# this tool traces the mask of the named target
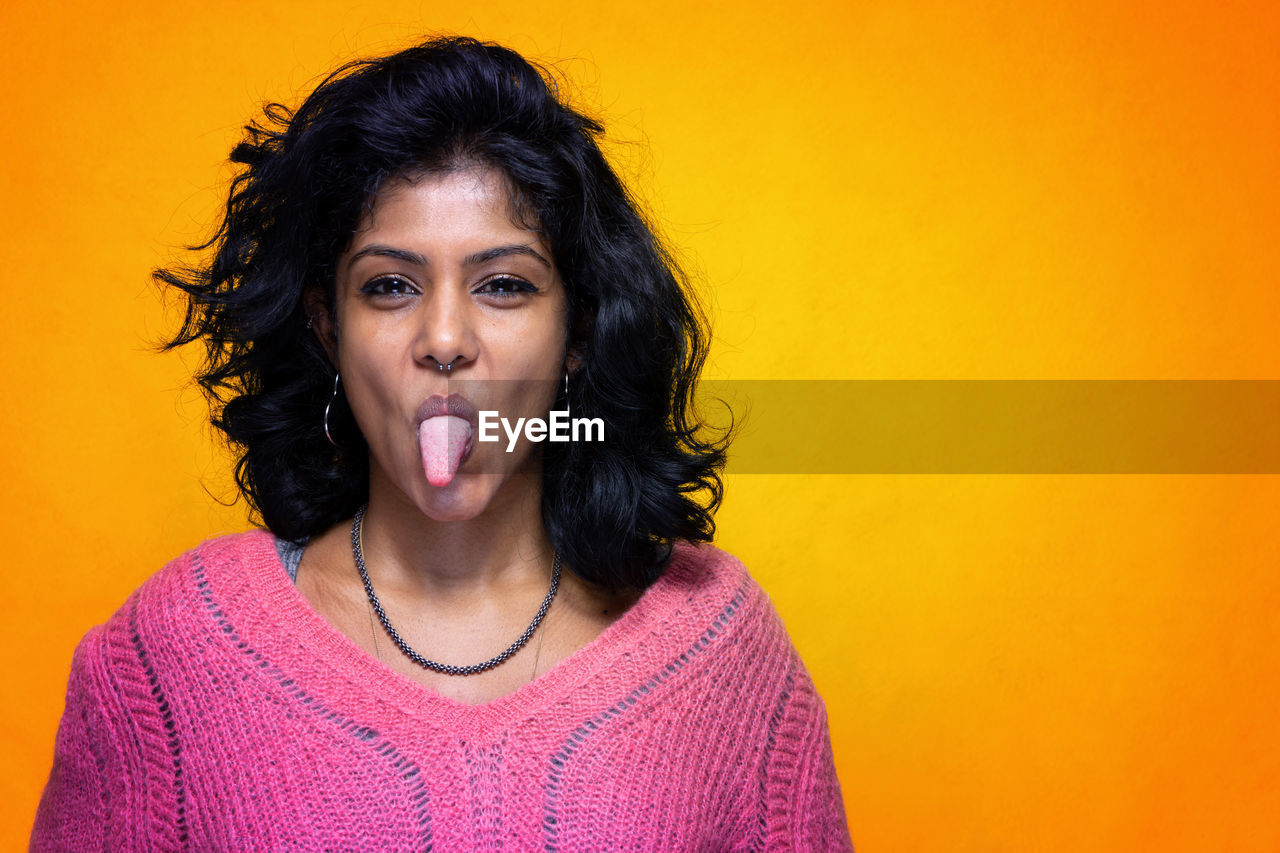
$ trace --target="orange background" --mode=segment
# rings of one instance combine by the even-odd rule
[[[4,767],[0,783],[0,847],[23,847],[49,764],[73,645],[162,563],[209,535],[245,527],[244,508],[214,503],[231,495],[226,461],[214,447],[184,358],[147,349],[171,324],[147,273],[205,235],[229,173],[220,163],[263,99],[293,101],[339,60],[398,47],[419,32],[460,32],[500,41],[556,64],[575,84],[576,98],[614,131],[614,155],[707,292],[717,336],[709,375],[719,378],[1279,379],[1280,14],[1266,2],[986,2],[627,4],[476,2],[136,2],[123,7],[25,1],[5,5],[0,158],[4,193],[0,365],[4,557],[0,603]],[[1280,606],[1280,478],[1273,476],[733,476],[720,520],[719,544],[741,556],[773,597],[825,698],[854,839],[860,850],[1280,850],[1280,643],[1275,625]]]

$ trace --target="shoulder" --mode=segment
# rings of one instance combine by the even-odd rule
[[[224,582],[237,576],[244,576],[246,571],[259,571],[280,567],[275,537],[265,530],[255,529],[246,532],[220,535],[209,539],[173,559],[144,582],[134,594],[145,605],[157,600],[172,604],[191,593],[194,586],[213,580]]]
[[[193,572],[210,571],[217,573],[226,568],[233,567],[237,570],[247,567],[260,567],[278,562],[279,554],[277,540],[270,532],[259,528],[239,533],[225,534],[208,539],[177,557],[164,566],[143,585],[143,589],[153,584],[161,586],[166,582]]]
[[[708,544],[694,544],[681,541],[674,544],[671,560],[661,582],[684,592],[690,601],[705,601],[724,604],[736,611],[739,609],[780,621],[770,598],[740,559],[719,547]]]
[[[677,542],[666,572],[655,586],[661,586],[667,606],[661,610],[664,618],[676,623],[688,623],[702,627],[702,641],[709,643],[723,635],[738,656],[776,663],[783,669],[803,668],[783,622],[769,596],[737,557],[714,545]]]
[[[285,572],[276,555],[276,539],[268,532],[257,530],[209,539],[174,559],[146,579],[104,623],[90,628],[78,644],[72,659],[71,686],[85,688],[102,697],[103,709],[130,716],[155,712],[155,702],[166,681],[191,668],[221,630],[221,601],[251,601],[254,576]]]
[[[247,532],[224,535],[209,539],[172,560],[153,574],[136,589],[98,631],[104,644],[117,645],[125,641],[137,642],[139,632],[181,636],[202,614],[209,590],[216,587],[233,593],[249,584],[255,575],[284,570],[276,554],[276,539],[264,530],[252,530]]]
[[[714,597],[745,588],[758,588],[745,566],[738,558],[714,545],[675,541],[672,546],[672,553],[668,564],[657,584],[682,590],[692,597]]]

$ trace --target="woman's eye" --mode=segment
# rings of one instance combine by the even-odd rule
[[[507,276],[498,276],[482,283],[474,292],[480,294],[496,296],[503,298],[512,298],[524,293],[536,292],[537,288],[528,282],[518,278]]]
[[[404,295],[416,292],[414,287],[408,280],[395,276],[381,276],[370,281],[361,288],[362,293],[373,295]]]

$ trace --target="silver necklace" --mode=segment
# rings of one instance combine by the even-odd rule
[[[416,663],[428,669],[448,675],[470,675],[489,670],[504,662],[526,644],[541,622],[557,592],[561,576],[561,558],[557,551],[553,563],[553,574],[550,589],[532,622],[514,643],[498,655],[483,663],[465,666],[444,664],[425,658],[409,646],[390,623],[374,591],[364,562],[362,550],[362,528],[364,515],[367,509],[367,504],[358,509],[354,517],[351,536],[354,559],[372,606],[387,633],[404,654]]]

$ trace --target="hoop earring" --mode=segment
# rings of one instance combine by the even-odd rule
[[[565,406],[566,415],[567,417],[571,416],[571,409],[569,401],[569,376],[567,368],[564,375],[564,384]]]
[[[323,422],[324,432],[329,442],[336,448],[341,449],[341,446],[336,442],[331,434],[329,424],[329,417],[331,408],[338,395],[338,389],[340,377],[340,373],[336,373],[332,395],[325,408],[323,418]]]

